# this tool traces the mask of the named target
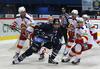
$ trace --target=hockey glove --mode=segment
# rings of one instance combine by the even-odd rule
[[[27,37],[29,33],[27,30],[25,31],[21,31],[21,34],[25,35]]]
[[[13,22],[11,26],[10,24],[10,27],[13,31],[15,26],[16,28],[17,23]]]

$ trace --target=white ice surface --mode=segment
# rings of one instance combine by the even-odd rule
[[[61,53],[57,56],[56,60],[60,62],[59,63],[58,65],[48,64],[48,55],[45,56],[45,60],[44,61],[40,61],[38,60],[39,56],[38,54],[34,54],[31,56],[27,58],[23,61],[20,63],[16,65],[12,65],[13,57],[12,59],[13,55],[14,57],[15,51],[9,51],[9,50],[13,45],[14,43],[15,45],[16,40],[8,40],[4,41],[0,41],[0,69],[100,69],[100,47],[96,44],[94,42],[94,45],[92,49],[83,53],[82,56],[81,63],[78,65],[72,65],[71,62],[67,63],[63,63],[59,61],[62,61],[60,60],[62,56],[61,54],[63,50],[62,48],[60,52]],[[71,61],[75,59],[74,57]]]

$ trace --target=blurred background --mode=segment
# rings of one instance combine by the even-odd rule
[[[57,18],[59,18],[59,15],[61,15],[61,9],[62,7],[66,7],[67,11],[67,12],[69,15],[72,10],[73,9],[77,9],[79,12],[79,16],[82,16],[83,14],[87,14],[91,17],[89,18],[94,18],[99,19],[100,17],[99,18],[100,14],[100,0],[0,0],[0,18],[14,18],[17,13],[18,15],[18,7],[23,6],[26,8],[27,13],[28,13],[32,14],[34,18],[45,18],[50,15],[52,15]]]

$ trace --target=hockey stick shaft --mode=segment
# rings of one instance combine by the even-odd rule
[[[22,28],[14,27],[12,28],[17,29],[22,31],[26,31],[27,30],[20,29]],[[6,26],[12,27],[12,26],[8,24],[3,24]],[[29,32],[29,31],[27,32],[31,33],[33,32]]]
[[[19,29],[22,30],[20,28],[14,27],[13,26],[14,30],[16,30],[18,32],[22,35],[33,43],[37,46],[38,46],[35,42],[23,34],[19,31]],[[3,24],[6,26],[13,27],[11,26],[7,24]],[[24,31],[26,31],[25,29]],[[28,32],[28,31],[27,30],[27,32]]]

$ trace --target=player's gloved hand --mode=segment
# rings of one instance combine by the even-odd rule
[[[26,31],[21,31],[21,34],[25,35],[26,37],[30,34],[29,33],[26,29]]]
[[[77,44],[79,44],[83,43],[83,39],[76,39],[75,42]]]
[[[10,27],[13,31],[15,26],[16,27],[17,24],[14,22],[13,22],[11,26],[10,24]]]

